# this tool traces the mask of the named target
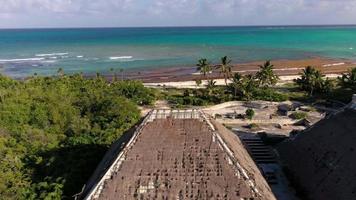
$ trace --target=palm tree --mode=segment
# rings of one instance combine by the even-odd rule
[[[273,72],[274,64],[273,66],[269,60],[262,65],[259,65],[260,69],[261,70],[256,73],[256,78],[258,81],[260,86],[266,87],[271,86],[276,84],[279,79],[279,77]]]
[[[302,70],[301,78],[296,79],[295,82],[298,84],[301,89],[307,91],[310,96],[311,96],[316,92],[321,93],[325,93],[326,91],[330,91],[332,86],[331,81],[327,79],[325,81],[324,78],[325,76],[318,70],[310,66],[309,66]]]
[[[315,89],[315,82],[316,82],[315,78],[315,74],[317,70],[314,68],[310,66],[309,66],[302,70],[301,78],[296,79],[295,82],[298,84],[301,89],[307,91],[309,95],[312,95]]]
[[[324,94],[330,94],[334,86],[333,81],[328,78],[325,79],[327,80],[322,81],[321,88],[320,87],[320,92]]]
[[[208,80],[206,88],[208,92],[208,96],[211,96],[214,90],[216,85],[216,81],[212,79],[213,80]]]
[[[208,73],[212,70],[211,67],[211,66],[207,60],[208,59],[203,58],[205,59],[200,59],[196,65],[198,67],[197,70],[202,74],[205,79],[206,79]]]
[[[239,96],[244,99],[249,100],[252,98],[253,94],[257,87],[257,83],[254,77],[255,76],[250,75],[242,76],[241,74],[237,73],[235,73],[232,79],[232,83],[230,84],[231,88],[234,92],[234,96],[237,97]]]
[[[345,88],[349,88],[355,91],[356,91],[356,67],[351,69],[348,72],[348,73],[343,74],[342,77],[340,77],[338,78],[339,82],[340,85]]]
[[[202,84],[202,81],[199,79],[195,80],[195,81],[197,88]]]
[[[237,72],[238,73],[234,73],[232,77],[230,87],[233,91],[234,93],[234,97],[238,96],[237,95],[238,90],[241,86],[241,82],[242,76],[241,74]]]
[[[227,80],[231,77],[232,73],[232,67],[231,63],[232,61],[227,58],[229,57],[225,56],[221,58],[221,64],[217,67],[220,68],[220,74],[224,74],[223,75],[225,82],[226,87],[228,84],[227,85]]]
[[[314,79],[315,89],[317,90],[321,90],[323,87],[325,81],[324,80],[324,75],[318,70],[316,70],[314,74]]]
[[[254,77],[255,76],[249,75],[245,75],[242,80],[242,84],[241,91],[244,99],[251,100],[252,96],[253,96],[253,92],[255,91],[257,87],[257,83]]]

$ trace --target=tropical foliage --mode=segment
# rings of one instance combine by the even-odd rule
[[[343,74],[342,77],[339,78],[340,85],[345,88],[348,88],[354,91],[355,93],[356,91],[356,68],[351,68],[353,69],[350,69],[348,73]]]
[[[245,114],[247,119],[252,120],[255,114],[255,111],[252,109],[250,108],[246,110]]]
[[[290,117],[294,119],[299,120],[304,119],[308,117],[308,114],[305,112],[295,112],[293,113],[292,113]]]
[[[324,78],[325,76],[318,70],[310,66],[309,66],[302,70],[301,78],[296,79],[295,81],[300,88],[301,89],[307,92],[310,96],[316,93],[319,94],[323,94],[328,93],[331,91],[332,87],[332,83],[328,78]]]
[[[233,78],[233,80],[231,86],[233,89],[235,97],[240,97],[243,99],[247,100],[251,100],[253,96],[253,92],[257,89],[257,82],[254,76],[250,75],[242,76],[239,74],[235,74]]]
[[[231,63],[232,61],[227,58],[229,57],[225,56],[221,58],[221,64],[217,66],[220,70],[221,75],[222,74],[224,78],[225,84],[227,87],[227,81],[232,75],[232,67]]]
[[[278,82],[279,78],[274,72],[273,69],[274,69],[274,65],[272,65],[270,61],[266,61],[264,64],[259,66],[260,67],[260,71],[257,72],[255,76],[258,81],[259,85],[265,87],[273,86],[274,85]]]
[[[191,89],[188,94],[187,90],[170,95],[168,94],[165,96],[169,103],[176,105],[177,107],[194,105],[192,106],[199,106],[222,103],[223,102],[235,100],[255,100],[278,101],[284,101],[288,99],[287,96],[271,88],[279,78],[273,71],[273,65],[268,61],[263,65],[262,65],[258,76],[251,75],[243,75],[239,73],[232,73],[231,67],[232,69],[231,61],[226,56],[221,58],[221,63],[215,68],[220,70],[220,74],[223,75],[225,82],[225,86],[218,86],[216,80],[209,78],[204,88],[193,90]],[[209,62],[205,59],[200,59],[198,64],[201,74],[206,77],[207,73],[210,73],[211,68]],[[201,81],[196,81],[197,86],[201,85]],[[261,77],[264,80],[260,80]],[[263,85],[263,87],[259,86]]]
[[[119,81],[111,83],[100,77],[92,79],[86,79],[79,75],[67,76],[60,69],[57,77],[33,77],[25,81],[16,81],[0,75],[0,199],[72,199],[73,195],[79,192],[103,156],[109,146],[140,119],[140,113],[136,106],[154,103],[154,94],[152,90],[143,87],[141,83],[134,81]]]
[[[206,79],[208,74],[211,72],[212,68],[210,64],[207,59],[203,59],[205,58],[201,59],[200,59],[196,65],[197,66],[197,70],[203,75],[204,79]]]

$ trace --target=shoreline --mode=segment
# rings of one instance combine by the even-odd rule
[[[156,88],[167,88],[186,89],[193,89],[204,88],[207,84],[207,80],[203,80],[201,85],[197,86],[195,81],[190,80],[186,81],[177,81],[157,82],[143,83],[145,87]],[[282,85],[286,83],[291,83],[295,79],[299,78],[301,76],[297,75],[286,75],[284,76],[279,76],[280,80],[276,85]],[[226,80],[218,78],[220,79],[215,79],[213,80],[217,82],[216,83],[215,85],[219,86],[223,86],[225,85],[225,81]],[[324,77],[331,78],[336,78],[340,76],[342,74],[328,74]],[[227,79],[227,83],[231,83],[231,81]]]
[[[356,67],[356,60],[327,58],[323,57],[311,57],[306,59],[293,59],[271,60],[271,62],[274,66],[275,73],[284,81],[290,81],[294,77],[299,75],[305,67],[312,66],[321,71],[325,75],[332,77],[336,77],[341,74],[346,72],[353,67]],[[184,84],[193,85],[188,82],[194,82],[194,86],[196,80],[202,80],[204,79],[201,74],[197,71],[195,66],[180,66],[174,67],[172,67],[141,69],[134,69],[122,72],[116,72],[117,79],[134,80],[142,81],[146,86],[161,85],[179,85],[177,82],[187,82]],[[237,72],[243,75],[256,73],[259,69],[259,65],[261,65],[266,61],[254,61],[245,63],[232,64],[232,72],[235,73]],[[219,82],[223,79],[218,69],[213,69],[212,73],[208,74],[208,78],[216,80]],[[111,72],[107,72],[105,73],[101,73],[102,76],[109,80],[113,79],[115,75]],[[95,77],[96,75],[92,73],[82,73],[84,77],[89,78]],[[14,78],[18,80],[26,80],[32,76],[27,77],[18,78]]]
[[[271,62],[274,66],[275,73],[280,76],[282,80],[290,80],[292,76],[294,77],[299,75],[305,67],[312,66],[319,70],[324,74],[331,77],[336,77],[336,76],[346,72],[351,68],[356,66],[356,61],[344,59],[321,58],[314,58],[295,60],[271,60]],[[162,84],[173,82],[186,82],[193,81],[195,85],[195,80],[204,80],[200,73],[196,71],[196,67],[171,67],[169,68],[162,68],[137,71],[129,71],[124,74],[124,79],[139,80],[147,85]],[[233,64],[232,73],[238,72],[244,75],[256,73],[259,69],[258,65],[262,65],[265,61],[256,61],[247,63]],[[208,77],[216,80],[223,79],[218,70],[214,70]],[[108,78],[112,78],[114,75],[104,75]],[[121,74],[117,74],[117,77],[121,78]]]

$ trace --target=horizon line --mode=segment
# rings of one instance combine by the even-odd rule
[[[90,27],[92,26],[64,27],[25,27],[21,28],[21,27],[16,28],[14,27],[12,28],[8,27],[0,28],[0,30],[15,30],[42,29],[101,29],[115,29],[115,28],[119,29],[132,28],[132,29],[137,28],[216,28],[223,27],[221,28],[227,27],[225,28],[232,27],[284,27],[330,27],[335,26],[333,27],[352,26],[356,26],[356,24],[306,24],[286,25],[280,24],[282,25],[193,25],[164,26],[94,26]]]

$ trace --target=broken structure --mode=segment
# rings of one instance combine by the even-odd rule
[[[87,200],[106,199],[212,199],[227,199],[250,200],[254,199],[269,200],[274,200],[275,198],[270,188],[238,137],[221,125],[207,118],[202,111],[195,110],[153,110],[145,119],[122,151],[114,156],[108,167],[99,166],[95,174],[102,174],[97,178],[91,178],[96,182],[90,183],[84,190],[82,198]]]
[[[299,191],[305,199],[319,200],[320,199],[326,200],[333,199],[343,199],[347,200],[356,199],[356,170],[355,172],[356,163],[356,96],[354,96],[353,102],[342,110],[328,116],[324,119],[280,145],[279,149],[280,155],[286,165],[294,183],[299,189]]]

